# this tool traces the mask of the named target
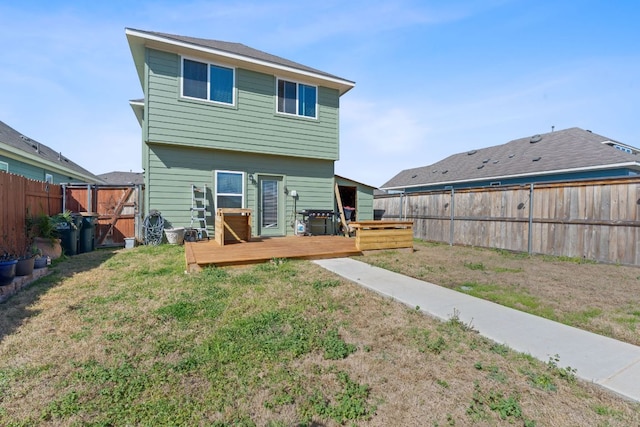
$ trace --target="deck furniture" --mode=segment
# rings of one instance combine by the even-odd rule
[[[251,238],[251,209],[233,208],[220,208],[216,210],[215,225],[215,241],[221,246],[231,243],[248,242]]]
[[[394,249],[413,248],[413,221],[384,221],[365,221],[351,222],[349,226],[355,229],[356,237],[356,246],[358,250],[362,251],[388,249]]]

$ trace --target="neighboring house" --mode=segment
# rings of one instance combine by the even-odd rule
[[[339,157],[339,102],[342,95],[355,86],[353,82],[240,44],[131,29],[125,30],[145,98],[130,102],[142,128],[142,165],[144,170],[146,206],[151,210],[158,210],[172,226],[191,226],[192,186],[207,187],[208,226],[212,225],[215,208],[250,208],[253,214],[253,234],[260,236],[279,236],[293,233],[297,210],[312,209],[334,210],[334,163]]]
[[[112,185],[139,185],[144,184],[144,172],[130,172],[114,171],[107,173],[97,175],[101,179],[107,184]]]
[[[411,192],[507,185],[517,185],[543,182],[566,181],[632,176],[640,174],[640,158],[638,149],[580,128],[568,129],[514,140],[505,144],[470,151],[453,155],[432,165],[404,170],[383,185],[380,189],[390,192]]]
[[[101,179],[72,161],[61,153],[55,151],[49,147],[24,135],[0,121],[0,170],[23,176],[27,178],[58,184],[71,182],[86,183],[102,183]]]

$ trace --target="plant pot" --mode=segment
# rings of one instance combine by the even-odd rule
[[[16,274],[16,268],[17,260],[10,260],[8,261],[0,261],[0,286],[6,285],[10,284],[13,280]]]
[[[23,258],[19,259],[16,265],[16,276],[26,276],[32,274],[34,269],[34,264],[35,260],[34,256],[29,258]]]
[[[45,256],[41,256],[37,258],[34,258],[34,269],[38,269],[45,268],[47,265],[47,257]]]
[[[185,229],[181,227],[177,228],[170,228],[164,229],[165,235],[169,244],[182,244],[184,240],[184,235]]]
[[[61,239],[51,239],[47,238],[35,237],[34,239],[34,243],[40,250],[43,256],[46,257],[48,256],[52,259],[56,259],[60,257],[62,253]]]

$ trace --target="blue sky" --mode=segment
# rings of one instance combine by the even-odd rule
[[[117,170],[140,170],[140,128],[127,101],[143,96],[124,33],[125,27],[243,43],[249,46],[355,81],[357,86],[341,98],[341,159],[336,165],[336,173],[378,187],[403,169],[428,165],[457,152],[499,144],[530,135],[577,126],[636,147],[640,145],[640,5],[636,0],[600,1],[450,0],[332,1],[129,1],[0,1],[0,120],[24,134],[54,148],[96,174]]]

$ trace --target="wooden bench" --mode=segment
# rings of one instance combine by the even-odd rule
[[[358,222],[353,222],[349,224],[351,228],[355,229],[356,235],[356,246],[358,250],[362,251],[392,249],[413,249],[413,221],[360,221]]]
[[[216,210],[215,225],[215,240],[221,247],[229,243],[248,242],[251,238],[251,210],[238,208],[220,208]]]

